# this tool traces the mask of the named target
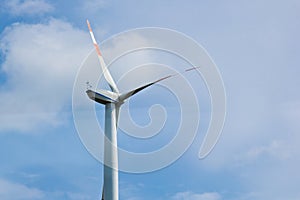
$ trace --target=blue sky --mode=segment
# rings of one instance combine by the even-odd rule
[[[227,118],[222,135],[216,147],[210,155],[203,160],[198,160],[198,152],[209,118],[205,108],[209,106],[208,95],[200,95],[203,122],[200,126],[198,135],[188,151],[178,160],[170,166],[161,170],[145,174],[120,173],[120,199],[221,200],[263,200],[267,199],[282,200],[295,200],[300,198],[298,187],[300,178],[298,171],[300,164],[299,146],[300,142],[299,131],[300,107],[299,80],[300,26],[299,17],[300,2],[295,0],[279,1],[232,1],[110,1],[94,0],[80,1],[12,0],[8,1],[0,0],[0,45],[1,49],[0,60],[0,198],[10,200],[23,199],[96,199],[100,195],[102,184],[102,165],[89,154],[81,143],[76,131],[72,116],[72,89],[78,68],[89,52],[93,49],[86,25],[87,18],[91,21],[98,41],[102,41],[119,32],[134,28],[151,26],[169,28],[185,33],[204,46],[218,66],[223,78],[227,95]],[[152,103],[158,103],[155,99],[140,103],[152,95],[161,95],[161,88],[155,87],[147,93],[142,93],[131,101],[137,102],[138,109],[133,109],[133,118],[144,124],[148,122],[145,114]],[[125,147],[130,140],[121,134],[119,143]],[[165,131],[172,131],[176,126],[171,123]],[[100,122],[103,108],[98,106]]]

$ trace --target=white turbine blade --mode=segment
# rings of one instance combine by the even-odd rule
[[[120,95],[120,101],[123,101],[137,93],[146,88],[154,84],[166,79],[170,77],[172,77],[172,75],[171,75],[164,77],[153,82],[149,83],[145,85],[130,91]]]
[[[97,53],[98,57],[101,67],[103,73],[105,78],[108,83],[110,87],[113,92],[119,93],[118,89],[105,63],[99,47],[94,36],[92,29],[88,20],[87,19],[87,23],[92,40]]]
[[[192,70],[194,70],[200,67],[194,67],[192,68],[186,69],[184,72],[180,73],[180,72],[175,74],[169,75],[152,82],[144,85],[128,92],[121,94],[119,98],[121,102],[132,96],[137,93],[150,86],[157,83],[169,78],[176,76],[183,73],[188,72]]]
[[[102,190],[102,195],[101,200],[104,200],[104,184]]]

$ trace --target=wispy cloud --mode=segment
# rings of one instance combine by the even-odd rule
[[[65,115],[62,111],[70,106],[73,81],[81,62],[90,50],[88,34],[85,32],[73,27],[68,23],[60,20],[52,19],[47,24],[15,24],[5,30],[0,41],[0,45],[5,57],[1,70],[7,75],[7,80],[0,89],[0,105],[1,121],[0,130],[7,130],[30,131],[38,126],[49,125],[58,125],[63,122]]]
[[[134,185],[127,182],[121,182],[120,185],[120,195],[121,199],[133,200],[137,200],[146,199],[142,197],[140,195],[140,190],[145,187],[144,186],[144,185],[140,183],[138,183]]]
[[[215,192],[201,193],[195,193],[190,191],[186,191],[184,192],[180,192],[175,194],[171,199],[174,200],[221,200],[222,198],[220,194]]]
[[[6,0],[4,4],[4,6],[5,10],[11,14],[16,16],[27,15],[33,15],[42,14],[50,12],[54,10],[54,7],[50,4],[43,0],[23,0],[25,1],[19,0]]]
[[[250,151],[246,154],[248,155],[243,158],[246,159],[248,158],[253,161],[258,161],[256,160],[260,157],[272,156],[270,157],[276,158],[280,160],[286,160],[293,157],[295,155],[296,149],[295,147],[291,146],[291,144],[283,141],[277,140],[275,140],[270,143],[270,144],[263,146],[255,147],[249,150]]]
[[[10,182],[6,180],[0,179],[0,199],[20,200],[30,200],[41,199],[44,197],[44,193],[40,190],[35,188],[30,188],[22,184]]]
[[[90,13],[94,13],[100,10],[101,9],[105,8],[107,6],[108,2],[103,0],[85,0],[87,1],[82,1],[82,9],[86,12]]]

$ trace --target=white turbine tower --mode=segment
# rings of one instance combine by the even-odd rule
[[[94,46],[96,50],[102,71],[105,79],[110,87],[111,91],[105,90],[100,90],[94,91],[89,88],[86,92],[89,98],[101,104],[105,104],[105,135],[108,140],[105,139],[104,146],[104,179],[102,196],[102,200],[119,200],[118,181],[118,160],[117,137],[117,127],[119,111],[120,107],[124,102],[127,99],[142,90],[154,84],[163,80],[178,75],[176,74],[166,76],[157,80],[144,85],[128,92],[124,93],[120,93],[105,63],[99,47],[96,41],[89,22],[87,19],[87,23]],[[185,70],[186,72],[198,68],[193,66],[193,68]]]

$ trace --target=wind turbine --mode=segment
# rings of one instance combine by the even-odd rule
[[[86,92],[89,98],[101,104],[105,105],[105,135],[107,139],[104,140],[104,179],[102,196],[102,200],[119,200],[118,181],[118,160],[117,137],[117,128],[119,112],[120,106],[129,98],[135,94],[152,85],[168,78],[178,75],[179,73],[166,76],[157,80],[144,85],[125,93],[120,93],[115,82],[112,77],[104,61],[102,54],[98,45],[95,39],[92,29],[88,20],[87,19],[87,23],[89,30],[94,46],[96,50],[99,61],[104,77],[110,87],[111,91],[105,90],[100,90],[94,91],[88,88]],[[198,68],[199,67],[194,67],[189,69],[185,70],[185,72]]]

